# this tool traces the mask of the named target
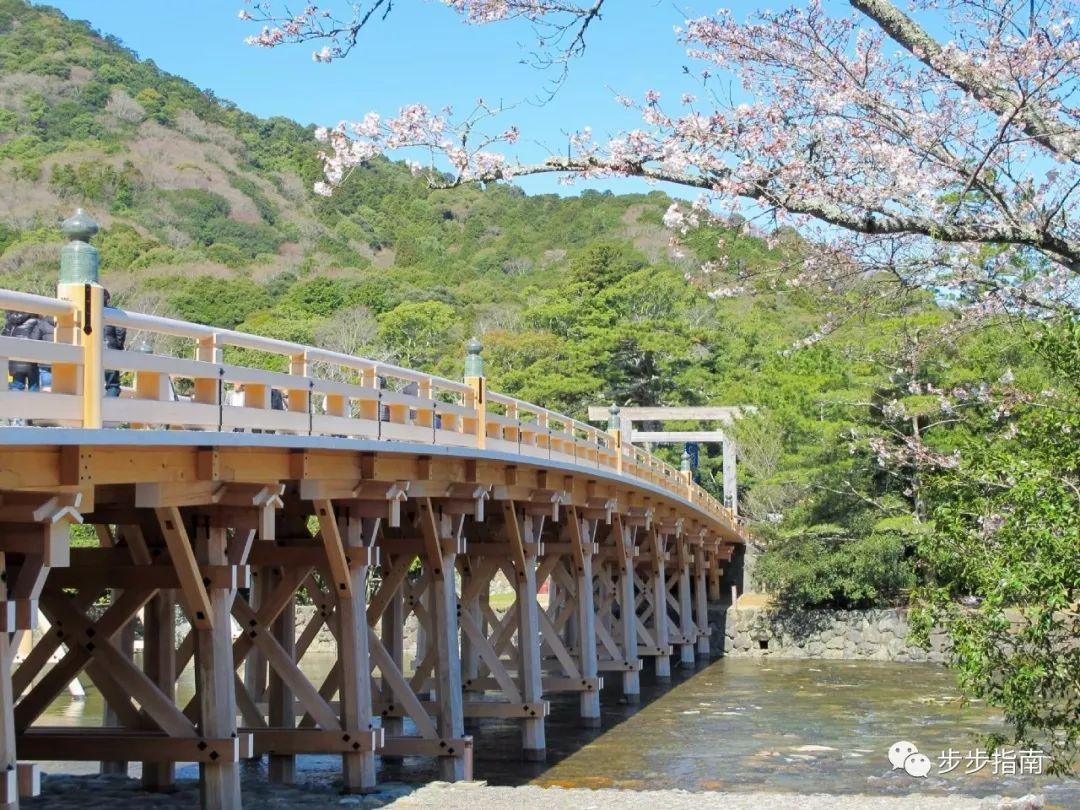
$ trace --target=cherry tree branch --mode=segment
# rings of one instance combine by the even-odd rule
[[[995,225],[967,225],[910,214],[890,213],[855,213],[825,198],[787,195],[765,186],[756,185],[739,191],[744,198],[774,205],[794,214],[808,216],[853,232],[869,235],[918,234],[945,242],[994,244],[1007,243],[1027,245],[1049,255],[1075,273],[1080,274],[1080,241],[1062,238],[1034,225],[999,223]],[[635,177],[713,192],[725,175],[702,176],[673,171],[649,165],[652,156],[645,155],[638,161],[607,161],[598,157],[575,158],[553,156],[542,163],[501,167],[486,172],[458,175],[448,181],[431,176],[431,186],[441,188],[456,187],[468,182],[495,181],[530,175],[577,173],[594,177],[601,176]]]
[[[989,83],[963,54],[944,47],[921,26],[888,0],[850,0],[851,5],[872,20],[895,41],[923,63],[987,106],[1001,116],[1015,116],[1026,134],[1050,151],[1071,162],[1080,162],[1080,133],[1074,125],[1052,120],[1026,104],[1021,94],[999,83]]]

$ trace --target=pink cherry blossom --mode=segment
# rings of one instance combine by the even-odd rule
[[[570,150],[538,163],[521,163],[505,150],[519,140],[517,128],[492,125],[498,111],[482,104],[461,119],[412,104],[390,118],[369,117],[331,129],[326,140],[324,184],[339,185],[354,167],[379,154],[422,151],[428,155],[427,177],[434,184],[493,181],[542,172],[560,173],[567,182],[596,177],[636,177],[678,184],[703,195],[693,207],[673,206],[664,217],[677,242],[686,229],[738,213],[756,220],[759,233],[795,226],[813,248],[799,268],[785,268],[784,285],[836,288],[855,275],[881,277],[906,287],[923,287],[962,307],[966,321],[1007,312],[1077,309],[1080,301],[1080,111],[1075,102],[1080,85],[1080,39],[1070,0],[1047,0],[1037,5],[949,0],[917,0],[907,9],[887,0],[850,0],[851,12],[814,0],[778,11],[759,11],[743,21],[724,11],[686,21],[675,31],[691,62],[687,73],[708,103],[683,93],[679,109],[667,109],[656,89],[615,101],[640,113],[641,125],[598,141],[586,125],[570,135]],[[274,13],[272,1],[252,4],[250,20],[265,27],[250,42],[269,48],[289,42],[329,40],[316,61],[330,61],[346,54],[367,22],[390,10],[389,0],[378,0],[339,18],[322,7],[307,6],[298,13]],[[578,4],[544,0],[443,0],[470,24],[496,23],[513,18],[548,27],[540,40],[564,45],[566,58],[580,53],[605,0]],[[803,342],[819,340],[827,325]]]

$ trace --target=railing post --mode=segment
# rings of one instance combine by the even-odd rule
[[[732,519],[736,518],[738,514],[738,506],[736,464],[737,453],[735,444],[726,433],[722,445],[722,476],[724,505],[730,510]]]
[[[311,414],[312,408],[310,385],[304,388],[291,388],[287,390],[287,400],[286,407],[288,411]],[[294,376],[308,378],[310,374],[310,367],[307,352],[292,355],[289,359],[289,374]]]
[[[223,405],[221,387],[220,372],[215,378],[197,378],[193,381],[194,387],[192,400],[202,404]],[[223,356],[222,348],[218,344],[214,335],[198,339],[195,346],[194,355],[195,360],[208,363],[220,364]]]
[[[623,471],[623,460],[622,441],[623,441],[620,418],[619,419],[620,408],[613,403],[609,409],[608,433],[613,437],[616,457],[616,471],[621,475]]]
[[[486,397],[483,359],[481,353],[483,348],[482,344],[476,337],[467,342],[467,353],[464,372],[464,382],[471,390],[471,406],[476,410],[476,447],[483,450],[486,446]]]
[[[71,240],[62,248],[57,297],[71,302],[75,307],[73,343],[83,347],[83,357],[81,386],[74,385],[74,380],[65,380],[63,370],[60,375],[58,391],[73,387],[82,395],[82,427],[98,429],[102,427],[102,402],[104,394],[104,331],[103,314],[105,289],[99,284],[99,252],[89,241],[98,231],[98,224],[79,207],[74,215],[62,223],[61,230]]]
[[[686,496],[688,500],[692,500],[693,492],[693,475],[691,465],[691,456],[685,448],[681,457],[680,471],[682,476],[686,482]]]

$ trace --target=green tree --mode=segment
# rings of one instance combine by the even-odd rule
[[[935,530],[925,535],[920,551],[928,568],[926,585],[919,591],[918,632],[924,640],[935,622],[944,626],[950,637],[950,658],[967,693],[1001,709],[1013,730],[1012,743],[1049,752],[1056,772],[1070,771],[1080,750],[1080,614],[1080,405],[1080,323],[1070,321],[1044,327],[1036,340],[1040,356],[1052,375],[1052,384],[1036,392],[1020,389],[1006,378],[971,408],[970,423],[956,466],[936,470],[927,484]],[[992,748],[1006,738],[999,734],[987,741]]]
[[[462,349],[462,334],[454,308],[444,303],[434,301],[404,302],[378,318],[380,337],[402,366],[430,369],[449,349],[460,356]]]

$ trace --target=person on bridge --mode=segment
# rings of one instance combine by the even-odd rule
[[[104,341],[106,349],[123,351],[125,347],[126,335],[126,328],[107,324],[104,331]],[[120,372],[116,370],[105,370],[105,396],[115,398],[120,396],[121,389]],[[104,306],[109,307],[111,297],[109,291],[105,289],[104,296]]]
[[[38,340],[45,340],[47,333],[44,319],[32,313],[13,311],[8,311],[2,331],[2,336]],[[19,391],[38,391],[40,387],[40,370],[38,364],[19,360],[11,360],[8,364],[8,373],[11,378],[8,390]]]
[[[52,379],[52,368],[51,364],[39,364],[39,389],[51,391]],[[55,323],[52,318],[46,316],[41,319],[43,334],[41,339],[47,342],[55,342]]]

